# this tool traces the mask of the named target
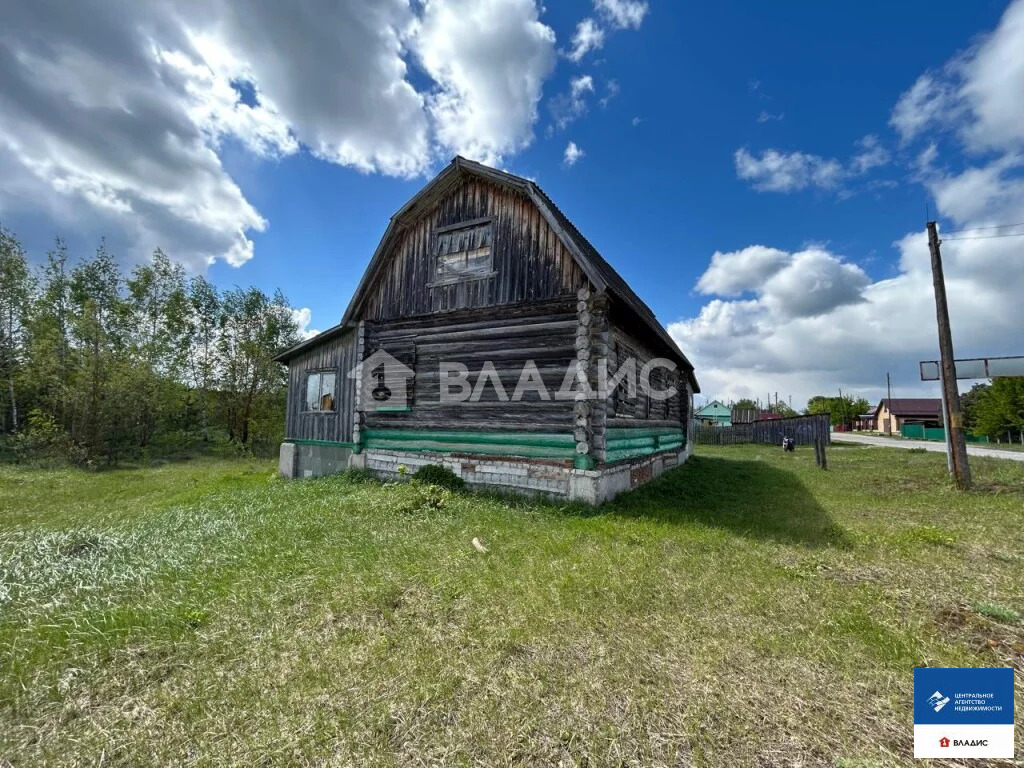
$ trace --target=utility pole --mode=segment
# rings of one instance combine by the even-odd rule
[[[953,474],[957,487],[965,491],[971,487],[971,476],[966,449],[966,443],[955,369],[955,364],[941,256],[936,222],[930,220],[927,225],[936,307],[941,365],[941,381],[945,403],[945,428],[950,442]]]
[[[886,419],[886,423],[883,432],[887,435],[891,435],[892,413],[891,381],[889,373],[887,371],[887,389],[886,412],[889,414]]]

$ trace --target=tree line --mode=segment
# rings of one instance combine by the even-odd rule
[[[1024,376],[1013,378],[997,378],[988,383],[977,384],[961,396],[961,403],[966,427],[978,436],[987,436],[993,440],[1024,443]]]
[[[754,410],[760,413],[770,413],[785,417],[789,417],[798,415],[796,411],[790,407],[786,402],[778,401],[773,403],[769,401],[766,406],[761,404],[761,402],[750,398],[742,398],[732,403],[731,407],[735,409],[748,410]]]
[[[873,406],[864,398],[847,395],[832,397],[821,395],[811,397],[808,401],[804,413],[811,414],[830,413],[831,423],[834,427],[850,427],[861,416],[874,410]]]
[[[264,452],[278,443],[283,435],[286,371],[271,357],[300,338],[288,301],[278,290],[272,297],[254,287],[219,290],[203,276],[191,276],[158,248],[150,262],[124,271],[102,241],[93,255],[73,261],[59,238],[41,266],[33,269],[16,235],[0,227],[0,375],[2,379],[0,430],[3,451],[14,455],[42,453],[58,454],[77,463],[112,464],[128,458],[175,453],[199,443],[231,445]]]

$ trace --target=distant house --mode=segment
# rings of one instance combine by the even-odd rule
[[[855,418],[852,427],[853,430],[858,431],[871,431],[874,429],[875,419],[875,415],[872,411],[872,413],[861,414]]]
[[[732,426],[732,409],[726,405],[717,400],[713,400],[695,412],[695,417],[701,424],[713,426]]]
[[[782,415],[771,411],[760,411],[757,415],[757,421],[774,420],[783,418]]]
[[[873,413],[874,430],[878,432],[898,434],[903,424],[920,424],[926,427],[938,427],[942,425],[942,410],[941,399],[935,398],[913,398],[909,399],[882,399]]]

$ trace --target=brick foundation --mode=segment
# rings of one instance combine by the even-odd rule
[[[365,468],[384,480],[396,480],[412,476],[421,466],[433,464],[445,467],[464,480],[471,488],[497,490],[595,504],[599,504],[649,481],[687,460],[690,449],[667,451],[598,467],[592,470],[574,469],[571,461],[442,454],[366,448],[358,454],[345,447],[294,445],[286,442],[281,448],[280,473],[287,477],[315,477],[353,468]],[[404,474],[398,470],[402,465],[407,470]]]

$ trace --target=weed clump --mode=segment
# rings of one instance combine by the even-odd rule
[[[998,622],[1009,624],[1015,624],[1021,620],[1021,615],[1016,611],[1012,609],[998,604],[986,602],[978,602],[973,607],[976,612]]]
[[[465,481],[450,470],[440,465],[424,465],[415,472],[413,479],[421,483],[440,487],[455,492],[464,490],[466,485]]]
[[[395,509],[396,513],[411,515],[426,512],[437,512],[445,509],[452,497],[452,493],[449,489],[436,485],[416,482],[409,485]]]

